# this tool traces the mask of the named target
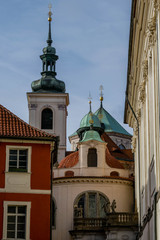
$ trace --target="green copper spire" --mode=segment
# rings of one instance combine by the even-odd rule
[[[64,82],[57,79],[56,78],[57,73],[56,72],[56,61],[58,60],[58,56],[56,54],[56,50],[52,45],[51,29],[51,25],[52,17],[51,19],[52,14],[51,9],[51,3],[49,6],[49,11],[48,15],[49,15],[48,19],[49,25],[48,38],[46,42],[47,42],[48,46],[44,48],[43,49],[43,53],[40,57],[42,61],[42,70],[41,75],[42,75],[41,79],[34,81],[33,81],[31,85],[33,93],[34,92],[47,92],[60,93],[64,93],[65,91],[65,84]]]
[[[52,17],[51,19],[52,14],[51,9],[52,5],[50,3],[49,6],[49,11],[48,15],[49,15],[48,19],[49,23],[49,28],[48,37],[48,41],[47,39],[48,46],[52,46],[51,45],[53,41],[52,42],[51,31],[51,25]]]

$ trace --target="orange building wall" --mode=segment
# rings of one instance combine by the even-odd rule
[[[0,188],[4,188],[5,184],[5,170],[6,150],[6,145],[21,146],[30,146],[32,147],[31,164],[31,189],[38,189],[49,190],[50,188],[50,144],[46,144],[22,143],[14,143],[9,142],[5,143],[1,142],[0,145]]]
[[[4,193],[0,193],[0,239],[2,239],[3,231],[3,201],[23,201],[27,202],[27,201],[31,202],[31,209],[30,234],[30,239],[35,240],[49,240],[50,238],[50,195],[34,194],[22,194]]]

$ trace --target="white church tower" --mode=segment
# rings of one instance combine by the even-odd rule
[[[51,28],[51,23],[52,19],[51,17],[52,13],[50,8],[48,20],[49,22],[49,29],[47,42],[48,46],[43,49],[43,53],[40,57],[42,61],[42,70],[41,75],[42,75],[41,79],[32,82],[32,92],[27,93],[29,113],[29,124],[39,129],[45,130],[47,132],[59,136],[58,161],[58,162],[65,157],[66,145],[66,127],[67,111],[67,107],[69,104],[69,94],[65,92],[65,82],[56,79],[56,72],[55,68],[58,57],[56,54],[56,49],[52,47]]]

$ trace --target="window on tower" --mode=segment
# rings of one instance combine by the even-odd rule
[[[47,108],[43,110],[42,113],[41,130],[42,129],[53,129],[53,113],[51,109]]]
[[[94,148],[89,148],[88,153],[88,167],[97,167],[97,150]]]

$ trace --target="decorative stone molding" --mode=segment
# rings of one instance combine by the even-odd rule
[[[139,91],[139,100],[142,105],[145,101],[146,95],[146,90],[145,92],[146,88],[146,84],[148,77],[148,60],[144,60],[142,64],[143,67],[142,74],[143,79],[141,83],[140,82]]]
[[[148,46],[149,50],[153,45],[154,47],[154,45],[156,41],[156,15],[154,12],[154,16],[148,21],[148,24],[146,34],[148,37]]]
[[[148,59],[144,60],[142,64],[143,66],[143,79],[146,80],[147,80],[148,76],[148,60],[146,60]]]
[[[160,8],[160,4],[159,0],[152,0],[153,5],[154,9],[154,10],[157,14],[157,10],[158,12]]]
[[[133,185],[133,181],[128,179],[129,180],[125,179],[120,179],[116,178],[118,179],[108,178],[96,178],[92,177],[94,178],[83,177],[85,178],[81,177],[82,178],[77,177],[74,177],[70,178],[54,178],[53,181],[53,185],[56,184],[70,184],[77,183],[75,184],[82,183],[90,183],[88,184],[94,183],[92,184],[98,183],[103,184],[101,183],[116,184],[120,184],[132,186]]]
[[[134,135],[137,136],[138,136],[138,129],[137,122],[135,120],[133,127]]]
[[[131,141],[132,147],[132,152],[134,153],[136,150],[136,137],[134,135],[132,138],[132,143]]]
[[[61,110],[65,110],[66,109],[66,105],[64,104],[58,104],[58,109]]]
[[[31,103],[33,104],[28,104],[28,108],[34,110],[36,109],[38,105],[36,104],[35,104]]]
[[[146,96],[145,91],[146,82],[147,81],[143,80],[140,85],[139,88],[139,100],[141,104],[142,102],[142,105],[145,101]]]
[[[141,119],[141,109],[140,106],[136,112],[136,115],[139,123],[140,125]]]

